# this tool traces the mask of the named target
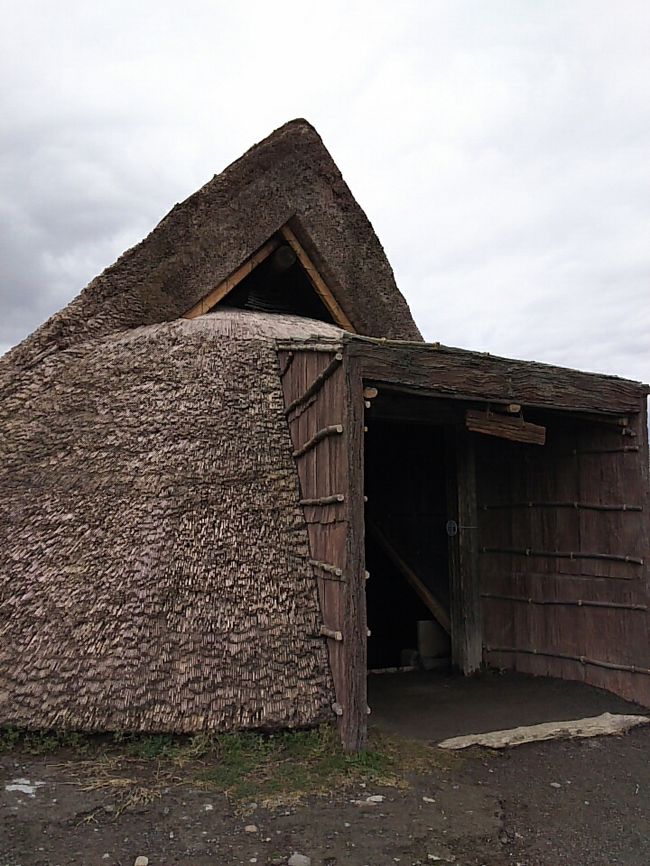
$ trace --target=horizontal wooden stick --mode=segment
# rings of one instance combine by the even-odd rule
[[[302,499],[298,502],[302,506],[321,506],[344,503],[345,498],[344,494],[335,494],[318,498]]]
[[[288,416],[295,409],[304,403],[322,387],[325,382],[339,366],[343,357],[342,353],[337,352],[323,371],[317,375],[305,392],[290,403],[285,410],[285,415]]]
[[[343,637],[342,632],[338,630],[332,629],[324,625],[321,625],[320,630],[320,635],[339,642],[343,641]]]
[[[525,581],[531,574],[543,581],[552,580],[563,580],[568,581],[579,580],[592,581],[596,580],[601,581],[637,581],[644,578],[642,572],[635,575],[625,574],[611,575],[596,575],[592,573],[576,572],[567,572],[541,573],[537,571],[531,572],[520,572],[515,570],[511,572],[512,577],[522,577]]]
[[[341,583],[347,583],[347,579],[343,576],[342,569],[324,562],[310,559],[310,564],[321,573],[317,574],[317,579],[323,579]]]
[[[589,559],[613,561],[627,562],[640,565],[644,565],[644,559],[627,555],[618,555],[599,553],[571,552],[565,551],[549,551],[537,550],[526,548],[508,548],[482,547],[480,552],[487,553],[508,554],[538,557],[552,558],[581,559]]]
[[[337,351],[341,351],[343,347],[341,340],[337,338],[329,342],[301,342],[292,340],[288,341],[280,339],[276,341],[276,349],[279,351],[305,352],[326,353],[331,353]]]
[[[603,601],[591,600],[566,600],[544,599],[536,599],[520,596],[485,592],[480,594],[482,598],[508,601],[538,605],[556,605],[563,606],[594,607],[640,611],[647,611],[647,606],[634,604]]]
[[[316,433],[300,447],[293,451],[293,457],[296,458],[300,457],[306,454],[318,444],[322,441],[330,436],[343,433],[343,425],[339,424],[334,425],[330,425],[321,429]]]
[[[556,652],[551,652],[528,648],[498,647],[485,646],[486,652],[491,653],[525,654],[576,661],[584,665],[594,666],[608,669],[641,674],[650,676],[650,669],[643,667],[632,665],[625,665],[597,660],[586,657]]]
[[[643,510],[642,506],[638,505],[620,504],[622,505],[579,502],[561,501],[530,501],[524,502],[498,503],[483,505],[481,510],[528,508],[570,508],[578,510],[617,511],[626,511],[639,512]]]
[[[338,567],[331,564],[316,560],[310,559],[309,561],[312,566],[318,568],[322,570],[340,577],[342,574],[342,569]]]
[[[571,450],[568,454],[562,454],[557,456],[572,456],[591,455],[615,453],[638,452],[639,450],[639,446],[620,446],[616,447],[587,449],[580,450],[576,449]]]

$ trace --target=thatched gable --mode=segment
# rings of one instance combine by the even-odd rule
[[[281,127],[180,204],[176,205],[147,238],[124,254],[91,283],[79,295],[8,356],[18,369],[61,347],[122,330],[180,318],[289,222],[358,333],[402,339],[422,339],[403,297],[396,286],[392,269],[366,215],[359,207],[317,132],[305,120],[296,120]]]
[[[333,695],[304,520],[280,385],[274,335],[336,335],[339,331],[325,324],[232,311],[146,327],[69,347],[22,375],[18,387],[0,403],[0,724],[97,729],[186,731],[302,725],[331,714]]]

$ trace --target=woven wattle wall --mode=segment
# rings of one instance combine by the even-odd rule
[[[12,382],[4,380],[0,410],[0,725],[108,730],[189,731],[306,725],[330,716],[333,691],[324,642],[318,635],[321,622],[287,425],[273,340],[257,335],[228,340],[198,319],[143,328],[58,352]]]

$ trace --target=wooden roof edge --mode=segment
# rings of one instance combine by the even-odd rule
[[[592,372],[545,362],[511,358],[490,353],[486,351],[480,351],[448,346],[439,342],[427,342],[398,340],[387,338],[370,337],[358,334],[346,333],[344,339],[345,343],[365,343],[388,348],[397,349],[401,348],[418,352],[437,352],[466,357],[487,358],[498,363],[528,369],[539,368],[545,372],[556,371],[566,374],[575,374],[581,377],[588,377],[597,380],[604,380],[623,383],[637,387],[641,395],[650,396],[650,385],[642,382],[611,374]]]

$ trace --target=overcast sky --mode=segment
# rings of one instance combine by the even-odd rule
[[[385,246],[400,287],[427,339],[484,351],[650,380],[650,3],[646,0],[470,0],[267,2],[200,0],[4,1],[0,39],[0,135],[0,353],[22,339],[127,248],[141,239],[167,212],[255,142],[292,117],[304,116],[316,126]]]

